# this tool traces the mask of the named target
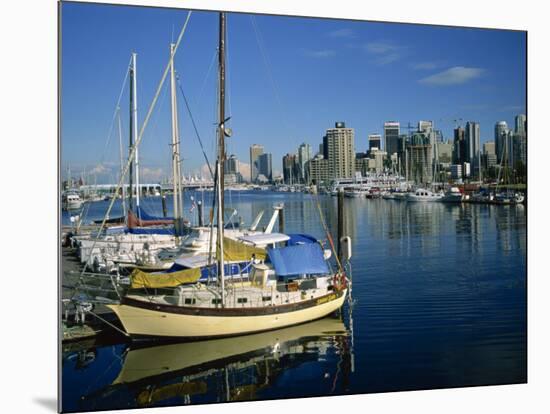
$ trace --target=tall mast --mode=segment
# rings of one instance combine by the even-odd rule
[[[217,187],[218,193],[218,215],[217,219],[218,229],[217,237],[218,275],[220,279],[222,303],[222,307],[225,307],[224,264],[223,238],[224,236],[223,220],[224,202],[224,172],[225,150],[225,128],[224,124],[225,120],[225,15],[222,11],[219,16],[219,114],[218,137],[218,149],[217,172],[218,183]]]
[[[133,110],[134,104],[133,102],[134,98],[133,94],[134,84],[134,67],[132,62],[129,69],[130,79],[129,87],[130,86],[130,94],[129,127],[129,153],[128,155],[130,159],[134,144],[134,123]],[[134,167],[134,159],[131,159],[129,166],[129,170],[128,174],[129,180],[129,199],[128,206],[129,210],[133,210],[133,189]],[[133,56],[132,61],[133,63]]]
[[[133,120],[132,124],[133,128],[133,135],[134,139],[137,138],[138,125],[137,110],[137,53],[133,52],[132,55],[133,80],[132,91],[133,98],[132,105],[132,116]],[[140,202],[139,161],[139,156],[138,147],[136,147],[135,154],[135,172],[136,194],[136,206],[139,207]]]
[[[120,112],[120,107],[117,108],[118,117],[118,121],[119,143],[120,166],[120,173],[122,177],[124,170],[123,157],[122,134],[122,130]],[[126,198],[125,187],[126,186],[122,185],[121,190],[121,198],[123,210],[123,216],[126,217]]]
[[[225,152],[225,77],[225,44],[226,24],[225,13],[221,12],[219,18],[219,124],[218,129],[219,141],[218,158],[220,162],[220,174],[219,178],[221,182],[221,189],[220,200],[223,214],[224,204],[224,167],[226,155]]]
[[[171,93],[171,104],[172,126],[172,161],[173,183],[173,207],[175,223],[176,227],[180,216],[180,212],[178,203],[179,199],[178,192],[179,188],[178,183],[178,153],[177,149],[178,137],[177,108],[174,67],[173,62],[173,58],[174,44],[170,44],[170,48],[171,58],[170,67]]]

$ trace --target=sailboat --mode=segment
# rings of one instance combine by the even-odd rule
[[[283,242],[275,242],[266,248],[262,248],[232,241],[226,237],[223,220],[224,202],[224,182],[225,140],[230,134],[226,128],[225,103],[225,13],[219,13],[219,74],[218,152],[214,180],[216,188],[217,230],[215,255],[216,269],[215,279],[206,283],[200,283],[201,268],[186,269],[161,276],[141,274],[131,279],[131,287],[118,303],[107,305],[119,318],[127,334],[133,338],[149,337],[162,338],[195,339],[227,337],[262,332],[292,326],[322,318],[341,308],[346,298],[350,283],[345,265],[335,256],[337,267],[334,271],[319,242],[285,246]],[[237,282],[226,280],[225,273],[226,262],[243,257],[252,260],[248,281],[239,278]],[[352,256],[349,250],[342,255],[348,260]]]

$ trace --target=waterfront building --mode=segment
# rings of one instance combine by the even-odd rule
[[[465,162],[464,164],[463,162],[462,174],[464,178],[467,178],[471,176],[471,165],[469,162]]]
[[[307,163],[307,167],[309,172],[308,176],[310,181],[308,182],[317,184],[322,183],[326,183],[330,180],[329,173],[328,160],[324,158],[320,153],[314,158]]]
[[[447,142],[442,142],[437,145],[438,156],[437,156],[439,163],[444,164],[449,164],[452,162],[453,152],[453,144],[452,142],[448,140]]]
[[[346,128],[345,122],[336,122],[334,128],[326,129],[326,148],[328,157],[329,171],[330,177],[334,179],[339,178],[350,178],[354,176],[355,170],[354,132],[354,128]]]
[[[308,182],[306,164],[312,157],[311,150],[311,146],[303,142],[298,149],[298,161],[300,169],[300,180],[304,183]]]
[[[431,183],[433,178],[433,165],[432,144],[430,143],[430,139],[425,133],[417,132],[411,136],[406,148],[407,155],[406,164],[408,169],[407,174],[408,178],[419,184],[424,184]]]
[[[483,144],[483,153],[486,154],[491,154],[496,155],[495,146],[495,142],[493,141],[488,141]]]
[[[526,135],[527,127],[526,122],[527,124],[526,115],[524,114],[520,114],[515,117],[515,131],[517,134],[521,134]]]
[[[257,175],[263,175],[270,183],[273,179],[272,168],[272,154],[270,153],[262,153],[258,158],[258,170],[259,174]]]
[[[454,129],[454,138],[453,145],[454,143],[453,156],[453,164],[461,164],[466,161],[466,151],[465,132],[464,128],[458,127]]]
[[[418,122],[418,132],[421,132],[426,134],[427,135],[431,133],[433,129],[433,121],[422,121],[422,120]]]
[[[485,169],[488,169],[497,165],[497,159],[495,147],[495,141],[488,141],[483,144],[482,164]]]
[[[237,158],[234,154],[231,154],[224,162],[224,173],[225,175],[232,174],[237,174],[239,170],[239,162]]]
[[[384,170],[384,161],[387,155],[388,155],[386,151],[382,151],[378,149],[373,149],[373,150],[370,154],[370,159],[375,161],[373,162],[369,162],[368,166],[368,170],[372,172],[378,173],[382,173]]]
[[[407,172],[407,149],[406,151],[408,140],[408,134],[400,134],[398,138],[398,148],[397,153],[398,171],[401,176],[406,176]]]
[[[462,178],[462,165],[458,164],[452,164],[450,167],[451,177],[452,179],[457,180]]]
[[[384,150],[385,148],[386,153],[390,155],[398,152],[398,141],[400,133],[400,126],[399,122],[393,121],[389,121],[384,123],[384,139],[385,145]]]
[[[497,162],[500,164],[505,153],[504,148],[505,150],[505,146],[508,136],[509,130],[506,121],[498,121],[495,126],[495,149],[497,157]]]
[[[513,165],[515,169],[520,161],[525,167],[527,160],[527,149],[526,134],[522,133],[515,133],[514,136],[512,153],[513,155]]]
[[[250,148],[250,178],[251,182],[255,182],[256,179],[259,173],[258,164],[258,159],[261,154],[263,154],[264,148],[262,145],[257,144],[253,144]]]
[[[282,158],[283,170],[283,179],[285,184],[289,184],[291,185],[299,183],[300,171],[299,164],[297,158],[298,158],[296,154],[287,154]]]
[[[378,150],[382,149],[381,145],[382,137],[380,134],[372,134],[368,135],[368,150],[369,152],[373,150],[373,148],[377,148]]]
[[[480,126],[478,122],[470,121],[466,123],[465,134],[465,157],[464,161],[469,163],[473,168],[474,175],[479,176],[480,158]]]

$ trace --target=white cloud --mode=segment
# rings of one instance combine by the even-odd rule
[[[375,56],[374,62],[378,65],[386,65],[397,61],[401,59],[406,48],[402,46],[397,45],[393,43],[384,41],[379,41],[375,42],[371,42],[364,45],[363,48],[366,52]]]
[[[412,69],[417,70],[432,70],[437,68],[441,65],[437,62],[431,62],[427,61],[429,62],[424,62],[414,63],[410,65]]]
[[[384,54],[389,52],[393,52],[399,49],[399,47],[391,43],[387,42],[369,42],[371,43],[367,43],[364,47],[367,52],[375,54]]]
[[[332,38],[354,38],[355,34],[352,29],[346,28],[343,29],[335,30],[328,33],[328,36]]]
[[[389,54],[383,55],[376,59],[375,60],[376,63],[380,65],[384,65],[395,62],[401,58],[401,55],[398,53],[391,53]]]
[[[239,172],[245,181],[249,181],[250,179],[250,164],[243,162],[239,162],[239,169],[238,167]]]
[[[421,79],[417,82],[428,85],[457,85],[466,83],[483,75],[485,71],[484,69],[471,67],[456,66],[443,71]]]
[[[87,174],[96,175],[98,175],[111,172],[110,171],[109,167],[108,169],[104,164],[99,164],[94,167],[91,170],[87,171]]]
[[[205,164],[204,163],[201,167],[200,172],[201,176],[205,179],[213,179],[213,178],[207,165]],[[213,165],[213,169],[215,169],[214,167]]]
[[[325,49],[323,50],[307,50],[305,53],[306,56],[314,58],[326,58],[331,57],[335,55],[335,50]]]
[[[141,169],[140,167],[140,176],[142,181],[155,183],[156,182],[160,182],[161,180],[165,175],[164,171],[161,167],[157,168],[142,167]]]

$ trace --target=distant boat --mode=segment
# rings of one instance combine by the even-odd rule
[[[62,209],[65,210],[77,210],[81,208],[83,203],[83,201],[78,193],[74,191],[69,191],[62,195]]]
[[[450,189],[446,191],[444,195],[441,199],[440,201],[442,202],[451,203],[459,203],[463,201],[463,195],[457,187],[451,187]]]
[[[429,190],[420,188],[413,193],[409,193],[407,196],[407,201],[418,202],[435,202],[442,201],[444,194],[441,192],[435,193]]]

